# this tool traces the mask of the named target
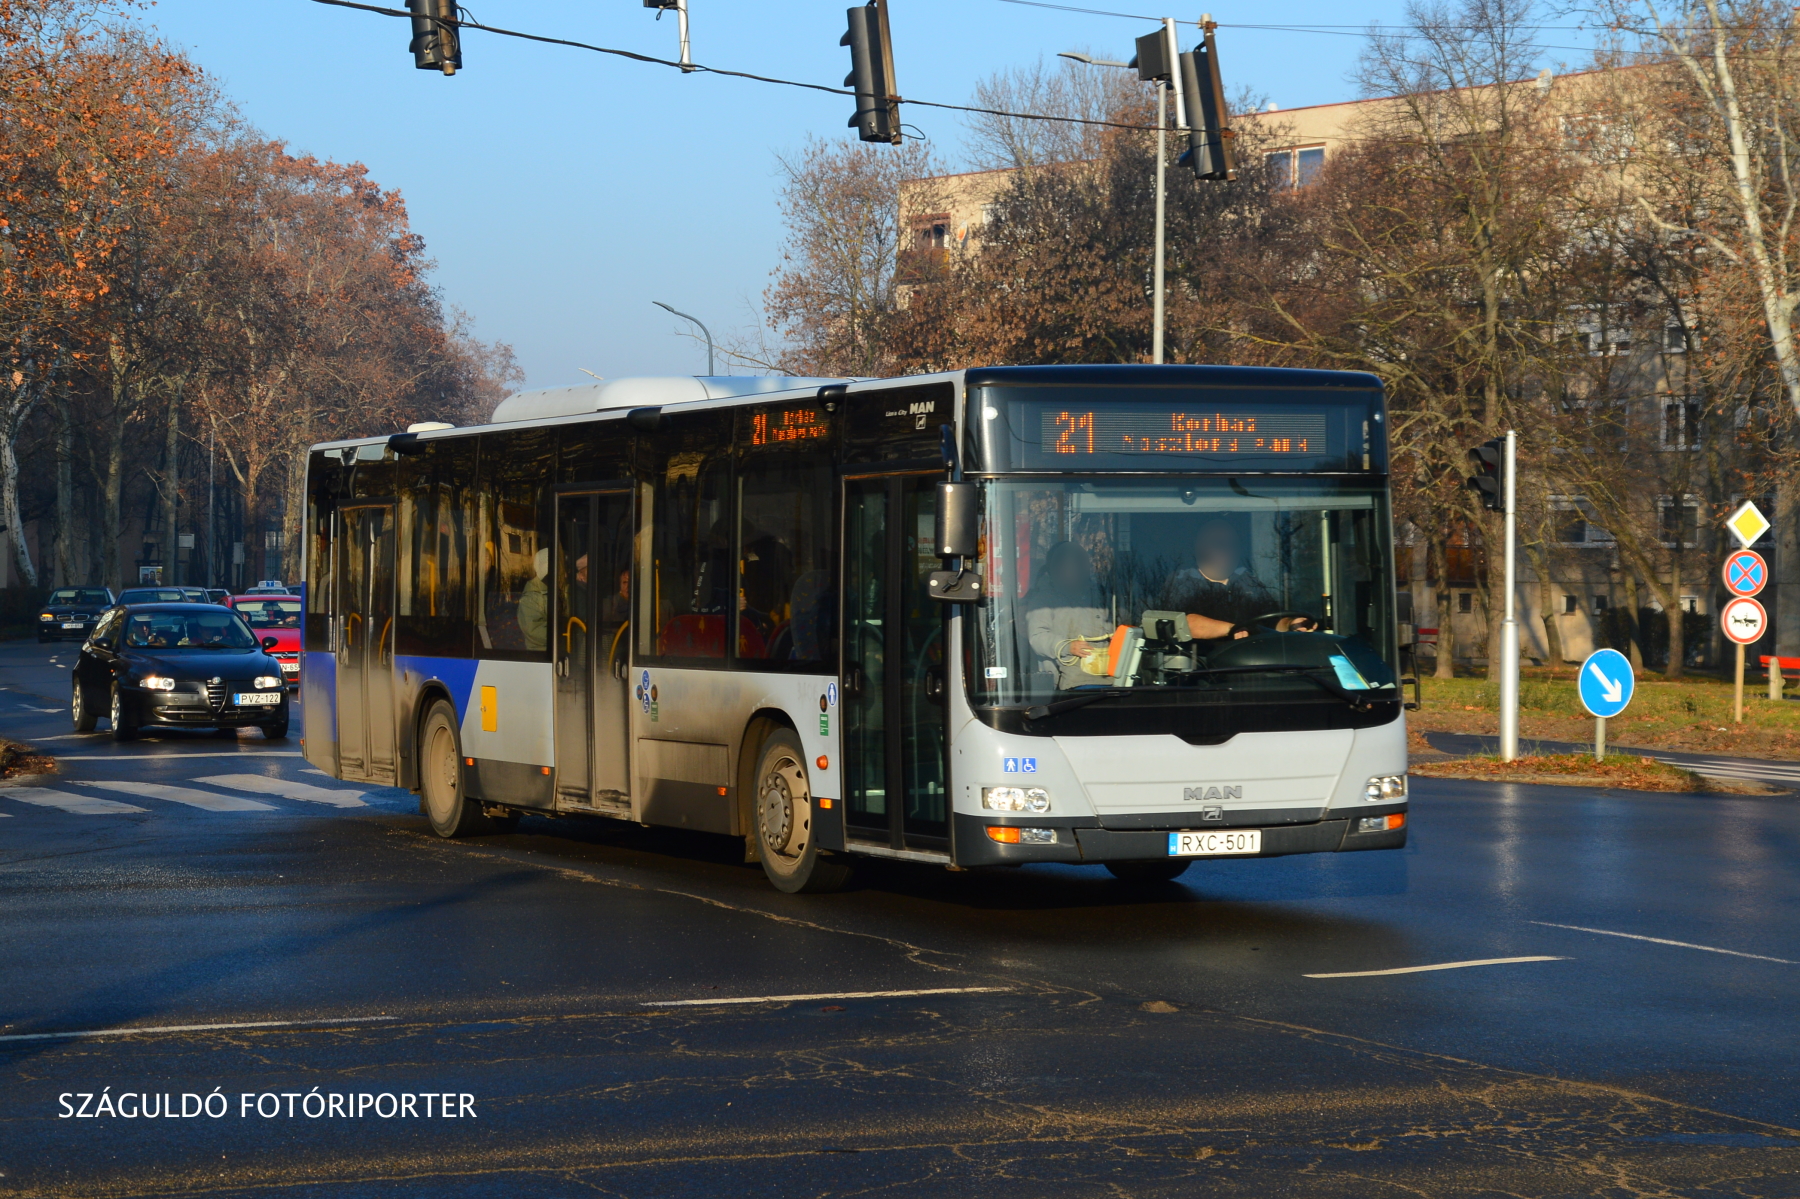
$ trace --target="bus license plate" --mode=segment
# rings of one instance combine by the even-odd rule
[[[274,705],[281,702],[281,694],[276,692],[268,693],[239,693],[234,696],[235,701],[239,706],[260,705]]]
[[[1168,840],[1168,856],[1214,856],[1260,853],[1261,830],[1253,829],[1239,830],[1195,831],[1170,833]]]

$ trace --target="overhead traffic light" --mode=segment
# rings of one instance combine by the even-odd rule
[[[1181,77],[1186,100],[1189,130],[1189,148],[1180,159],[1191,167],[1197,180],[1235,180],[1234,132],[1228,127],[1229,118],[1211,21],[1203,24],[1203,40],[1195,50],[1180,56]]]
[[[1467,480],[1466,487],[1479,493],[1484,507],[1496,511],[1505,511],[1506,482],[1505,473],[1505,438],[1495,438],[1469,450],[1468,454],[1475,467],[1474,472]]]
[[[902,141],[899,108],[885,0],[871,0],[865,5],[847,10],[848,29],[839,44],[851,49],[852,67],[843,84],[856,92],[857,111],[847,124],[857,129],[862,141],[898,144]]]
[[[414,56],[416,68],[423,70],[438,70],[447,75],[452,75],[462,66],[458,28],[460,13],[456,0],[407,0],[407,7],[410,12],[413,36],[409,48]]]

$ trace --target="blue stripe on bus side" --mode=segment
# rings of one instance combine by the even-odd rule
[[[395,666],[408,677],[404,682],[415,688],[427,682],[438,681],[448,688],[459,724],[465,716],[479,663],[477,659],[395,655]]]

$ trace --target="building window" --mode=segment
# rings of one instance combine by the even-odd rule
[[[1563,610],[1564,614],[1574,614],[1581,611],[1580,597],[1570,594],[1563,595],[1564,605]]]
[[[1612,544],[1613,539],[1607,531],[1590,520],[1585,503],[1580,496],[1550,496],[1550,505],[1557,544],[1568,546],[1606,546]]]
[[[1265,158],[1269,167],[1272,187],[1276,190],[1306,187],[1312,183],[1323,166],[1325,154],[1324,146],[1293,148],[1266,153]]]
[[[1457,612],[1465,614],[1472,613],[1473,609],[1473,593],[1469,592],[1459,592],[1457,598]]]
[[[1678,321],[1671,321],[1665,327],[1663,333],[1663,352],[1670,354],[1681,354],[1686,352],[1688,341],[1688,330]]]
[[[1662,434],[1663,449],[1676,450],[1697,450],[1700,446],[1701,432],[1700,428],[1701,404],[1696,397],[1682,397],[1665,401],[1663,405]]]
[[[1596,595],[1592,597],[1592,606],[1594,615],[1603,617],[1609,608],[1609,601],[1607,596],[1601,595]]]
[[[1679,601],[1681,610],[1686,613],[1699,613],[1699,597],[1696,595],[1681,595]]]
[[[897,282],[904,284],[917,284],[930,282],[940,277],[943,269],[947,264],[951,235],[949,213],[941,213],[914,217],[911,223],[911,243],[900,253],[897,265]]]
[[[1686,496],[1678,498],[1665,496],[1658,499],[1660,535],[1661,543],[1668,548],[1693,548],[1697,543],[1698,515],[1698,503],[1695,498]]]

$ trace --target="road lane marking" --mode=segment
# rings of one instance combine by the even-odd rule
[[[41,1040],[212,1031],[227,1031],[253,1029],[292,1027],[312,1027],[394,1021],[399,1018],[394,1016],[369,1016],[296,1021],[275,1021],[138,1027],[25,1034],[0,1035],[0,1042],[33,1041]]]
[[[0,795],[31,804],[59,809],[74,814],[104,814],[144,812],[149,810],[139,806],[94,796],[79,795],[45,788],[17,787],[0,790]]]
[[[1364,977],[1395,975],[1494,965],[1551,961],[1572,960],[1561,956],[1522,956],[1491,959],[1470,960],[1367,971],[1306,974],[1302,977],[1318,979]]]
[[[229,774],[225,775],[198,777],[193,781],[235,790],[258,792],[290,799],[326,804],[342,808],[368,806],[361,797],[363,792],[319,787],[300,782],[247,774]]]
[[[934,995],[1010,992],[1012,987],[955,987],[941,988],[782,995],[654,1001],[645,1002],[643,1006],[701,1006],[814,1001],[821,1000],[908,997]]]
[[[240,796],[227,796],[188,788],[155,783],[126,781],[72,780],[80,785],[98,787],[164,800],[213,811],[277,810],[273,806]]]
[[[1686,948],[1783,964],[1795,964],[1800,965],[1800,961],[1781,958],[1642,935],[1541,921],[1530,922],[1542,926],[1643,941],[1670,946]]]

